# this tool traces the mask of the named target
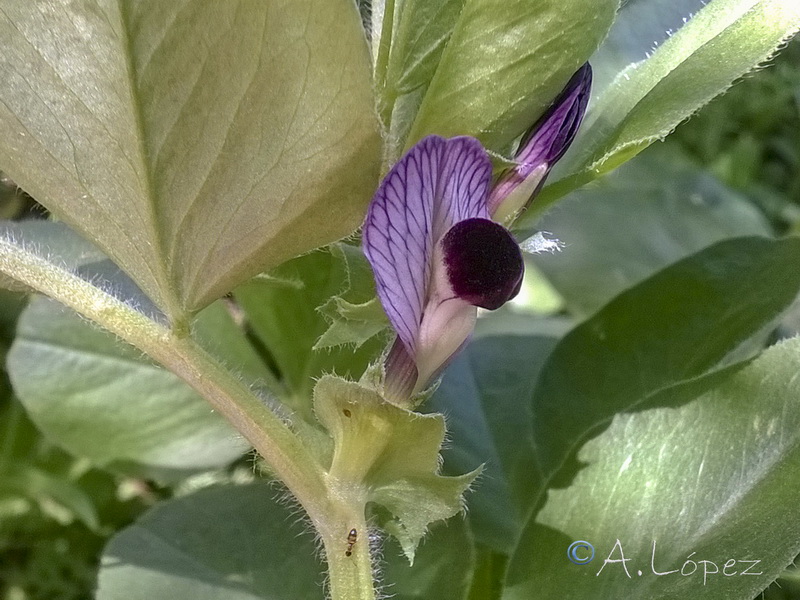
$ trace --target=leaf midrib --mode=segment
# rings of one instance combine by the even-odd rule
[[[184,311],[180,300],[175,293],[177,287],[165,251],[167,245],[166,234],[159,226],[158,202],[151,165],[147,158],[147,151],[145,146],[146,132],[141,98],[138,92],[136,67],[133,60],[134,50],[131,35],[130,18],[125,1],[118,0],[120,23],[122,34],[121,44],[127,70],[130,107],[137,133],[136,140],[135,156],[141,166],[140,182],[144,196],[144,207],[149,223],[142,223],[149,228],[149,237],[153,247],[152,254],[156,264],[150,266],[164,304],[163,309],[172,322],[184,320]]]

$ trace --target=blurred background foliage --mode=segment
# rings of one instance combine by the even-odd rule
[[[545,219],[545,226],[569,244],[577,245],[583,225],[605,227],[595,239],[624,233],[631,248],[614,247],[623,255],[642,254],[631,227],[615,220],[614,211],[629,210],[641,201],[656,222],[676,224],[669,243],[680,238],[679,249],[664,243],[633,269],[619,273],[616,284],[570,287],[570,281],[558,282],[555,269],[545,261],[537,261],[537,290],[544,290],[542,281],[549,281],[559,291],[547,294],[546,312],[581,319],[615,293],[615,286],[627,286],[665,264],[725,236],[749,233],[800,234],[800,40],[790,43],[767,67],[749,75],[682,125],[664,142],[636,159],[606,188],[582,190],[577,194],[609,196],[617,206],[596,203],[593,209],[610,215],[605,225],[597,215],[587,218],[580,203],[568,198]],[[158,501],[212,481],[252,476],[252,466],[246,458],[225,471],[166,488],[149,481],[121,477],[95,468],[47,442],[30,422],[13,396],[5,371],[0,374],[0,598],[10,600],[71,600],[92,597],[99,554],[108,538]],[[45,215],[43,210],[6,178],[0,178],[0,219],[17,219]],[[0,291],[0,357],[3,365],[14,334],[16,319],[25,301],[23,295]],[[797,571],[791,570],[764,594],[770,600],[800,598]],[[655,176],[661,166],[670,176]],[[537,292],[529,298],[537,308]],[[630,214],[632,219],[641,221],[641,214]],[[579,223],[570,230],[570,219]],[[568,251],[557,260],[569,259]]]
[[[4,600],[47,599],[61,600],[89,598],[93,588],[98,557],[108,537],[131,521],[162,494],[151,488],[149,483],[121,479],[109,473],[93,468],[85,461],[76,459],[46,441],[27,418],[21,405],[13,396],[6,372],[0,373],[0,595]],[[0,357],[3,365],[14,334],[15,322],[26,300],[23,295],[0,290]],[[15,209],[17,215],[35,209],[29,199],[12,191],[4,190],[3,211]]]
[[[742,191],[765,215],[778,233],[800,233],[800,42],[795,38],[767,67],[749,75],[677,129],[666,143],[680,147],[686,155],[734,190]]]

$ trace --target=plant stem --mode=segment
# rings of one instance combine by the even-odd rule
[[[240,380],[207,353],[190,337],[180,337],[166,327],[154,321],[114,296],[76,275],[50,262],[29,248],[0,238],[0,271],[13,279],[66,305],[136,347],[181,378],[201,395],[249,441],[312,517],[323,514],[327,507],[324,471],[300,440],[276,414]]]
[[[375,81],[377,89],[383,94],[387,83],[388,66],[394,26],[394,16],[395,0],[386,0],[384,7],[383,19],[381,25],[380,38],[375,67]],[[388,127],[388,123],[383,124]]]
[[[365,492],[361,486],[329,476],[295,433],[243,382],[211,356],[190,336],[175,333],[94,284],[52,263],[31,249],[0,237],[0,273],[58,301],[105,328],[139,349],[182,379],[202,396],[248,440],[303,507],[322,538],[328,560],[331,599],[336,600],[375,600],[368,532],[365,517]],[[347,535],[354,529],[356,539],[350,549]]]
[[[335,491],[339,486],[332,482],[333,496],[325,524],[319,530],[321,534],[328,566],[330,597],[334,600],[375,600],[374,579],[369,534],[365,517],[365,502],[351,493],[343,485],[339,493]]]

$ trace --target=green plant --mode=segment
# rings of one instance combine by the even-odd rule
[[[13,388],[35,425],[56,444],[104,469],[168,485],[228,465],[254,447],[270,482],[228,483],[165,501],[110,540],[100,570],[97,598],[208,597],[308,598],[322,595],[313,535],[286,519],[294,511],[320,539],[331,598],[375,598],[389,583],[400,597],[505,598],[609,596],[751,598],[777,577],[800,550],[792,503],[798,477],[797,339],[763,349],[800,289],[798,239],[770,239],[768,226],[732,200],[721,215],[702,205],[701,216],[720,227],[687,236],[693,222],[667,236],[644,219],[665,208],[653,202],[630,212],[634,196],[671,169],[678,174],[663,189],[676,189],[687,168],[655,154],[603,179],[598,178],[639,153],[769,55],[800,28],[800,13],[792,0],[633,1],[523,0],[349,1],[174,3],[171,2],[8,2],[0,12],[0,168],[60,221],[5,222],[0,243],[1,283],[18,290],[39,292],[61,303],[36,297],[20,316],[7,364]],[[542,214],[571,191],[563,206],[599,194],[618,212],[618,230],[602,231],[599,219],[582,218],[576,239],[595,237],[620,259],[603,266],[606,254],[565,252],[526,259],[529,274],[545,274],[570,318],[520,316],[507,307],[477,321],[475,340],[450,364],[437,391],[423,389],[455,351],[408,352],[419,379],[387,396],[383,350],[392,339],[378,299],[388,304],[357,244],[340,240],[358,229],[382,177],[437,136],[468,136],[484,180],[517,171],[558,93],[588,59],[595,72],[594,96],[570,149],[551,172],[555,155],[537,159],[549,182],[511,229],[521,240],[543,227]],[[613,281],[595,294],[576,290],[575,282],[600,272]],[[483,209],[447,222],[436,248],[462,223],[491,216]],[[579,567],[584,554],[566,551],[580,539],[593,543],[598,562]],[[471,297],[459,318],[467,338],[477,305],[496,303]],[[678,198],[706,192],[693,181]],[[691,558],[701,571],[674,574]],[[446,419],[451,443],[440,466]],[[426,282],[425,301],[443,290]],[[451,333],[440,321],[434,341]],[[569,244],[565,229],[546,226]],[[759,574],[741,574],[753,562]]]

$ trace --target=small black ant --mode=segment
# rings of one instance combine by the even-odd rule
[[[357,538],[358,534],[357,530],[354,528],[350,530],[350,531],[347,537],[348,546],[345,555],[349,557],[352,553],[353,546],[357,543]]]

